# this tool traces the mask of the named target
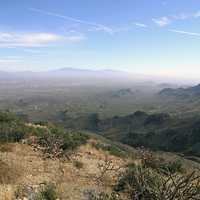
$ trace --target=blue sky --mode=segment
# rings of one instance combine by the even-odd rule
[[[11,71],[22,70],[31,70],[35,71],[48,70],[66,67],[97,69],[116,69],[132,71],[136,73],[190,76],[200,76],[200,0],[56,0],[0,0],[0,70],[7,70]]]

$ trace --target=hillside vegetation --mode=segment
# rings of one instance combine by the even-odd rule
[[[58,199],[65,200],[78,200],[82,199],[89,200],[104,200],[161,199],[171,200],[180,199],[199,199],[200,191],[200,180],[197,168],[198,164],[190,162],[190,169],[185,160],[177,156],[173,158],[165,156],[165,158],[144,149],[136,150],[116,144],[97,135],[87,134],[74,131],[69,131],[49,123],[34,124],[25,122],[9,112],[1,112],[0,117],[1,121],[0,126],[1,141],[0,146],[0,196],[2,200],[24,199],[37,200],[54,200]],[[169,192],[161,192],[165,190]]]
[[[0,107],[9,108],[17,114],[10,111],[0,112],[0,197],[4,200],[22,199],[39,200],[53,200],[57,199],[64,200],[140,200],[144,199],[155,200],[176,200],[199,199],[200,187],[199,169],[200,143],[199,86],[175,89],[165,89],[159,92],[158,87],[150,86],[142,90],[142,86],[132,87],[128,84],[103,87],[103,85],[93,86],[70,86],[66,87],[52,84],[52,88],[45,86],[35,89],[24,86],[28,92],[20,93],[20,98],[18,99],[19,94],[12,93],[6,97],[2,92],[1,96]]]
[[[155,150],[161,150],[175,152],[179,152],[187,155],[200,156],[200,138],[199,134],[200,130],[200,117],[195,115],[193,117],[189,117],[181,118],[177,116],[172,116],[166,113],[161,113],[149,114],[145,112],[138,111],[130,115],[124,116],[117,116],[110,118],[101,120],[98,114],[92,114],[82,118],[81,117],[76,119],[77,123],[72,122],[74,121],[67,121],[65,126],[77,129],[85,129],[96,132],[110,139],[124,143],[130,145],[134,147],[139,147],[143,146]]]

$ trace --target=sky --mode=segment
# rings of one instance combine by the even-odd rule
[[[100,69],[109,69],[130,71],[134,73],[151,74],[159,74],[171,76],[196,77],[200,77],[200,0],[0,0],[0,70],[7,71],[17,71],[28,70],[37,71],[52,70],[65,67],[99,70]]]

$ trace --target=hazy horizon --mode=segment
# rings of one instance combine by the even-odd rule
[[[83,2],[79,0],[67,1],[62,0],[58,2],[47,0],[41,1],[37,0],[23,1],[7,0],[1,3],[0,14],[2,21],[0,27],[0,71],[47,71],[65,67],[95,70],[103,70],[105,69],[127,71],[136,74],[150,75],[196,79],[200,76],[200,61],[198,57],[200,36],[200,29],[198,25],[200,18],[200,3],[195,0],[187,1],[155,0],[148,3],[144,0],[108,1],[104,0],[100,1],[96,1],[87,0]]]

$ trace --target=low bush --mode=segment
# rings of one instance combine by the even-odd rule
[[[26,130],[24,123],[20,120],[13,114],[9,112],[0,112],[0,141],[1,143],[8,142],[18,142],[24,138],[26,133],[25,128]]]
[[[0,112],[0,143],[11,142],[19,142],[23,139],[28,139],[32,136],[34,136],[38,139],[35,140],[33,145],[37,145],[35,143],[37,143],[43,149],[44,153],[52,154],[52,155],[57,157],[62,156],[65,152],[69,151],[68,152],[73,150],[79,146],[87,142],[88,136],[85,134],[77,132],[74,132],[66,131],[61,127],[56,126],[50,123],[46,123],[45,125],[25,124],[25,122],[17,118],[16,116],[9,112]]]
[[[164,173],[169,173],[173,174],[178,173],[183,173],[185,170],[181,161],[179,160],[174,160],[176,161],[164,162],[159,164],[159,168],[164,171],[162,172]]]
[[[48,184],[43,187],[41,187],[41,188],[37,195],[36,196],[36,200],[56,200],[58,197],[56,190],[56,188],[54,184]]]
[[[23,139],[24,139],[26,133],[25,130],[25,126],[23,124],[15,122],[8,122],[10,123],[5,122],[0,124],[0,142],[18,142]]]
[[[76,148],[81,145],[86,143],[89,137],[85,134],[78,132],[66,132],[65,134],[64,132],[63,138],[63,142],[62,149],[65,150],[72,150]]]
[[[40,136],[38,136],[38,145],[42,147],[43,152],[50,157],[61,157],[65,156],[81,145],[86,143],[89,137],[85,134],[77,132],[69,132],[59,128],[54,127],[52,128],[53,127],[49,128]]]
[[[73,162],[74,166],[78,169],[84,168],[83,167],[83,163],[79,161],[77,161],[77,160]]]
[[[127,169],[120,177],[114,189],[118,192],[127,192],[129,199],[140,200],[147,200],[145,199],[152,200],[180,200],[178,199],[185,200],[200,199],[200,177],[193,172],[193,173],[187,175],[173,174],[170,173],[166,175],[161,174],[156,171],[151,169],[152,168],[147,168],[143,166],[133,166]]]
[[[94,146],[96,149],[103,149],[101,150],[106,151],[110,154],[118,157],[124,157],[126,156],[125,152],[115,145],[111,144],[105,144],[98,142],[99,143],[95,143]]]
[[[22,199],[39,200],[57,200],[58,198],[58,196],[56,190],[56,186],[54,184],[50,183],[46,184],[46,183],[43,185],[41,185],[36,188],[32,187],[29,185],[18,185],[18,186],[15,191],[15,199]]]
[[[183,163],[179,160],[168,161],[160,157],[154,155],[154,153],[150,151],[142,149],[140,152],[140,156],[142,161],[142,164],[144,167],[151,168],[158,171],[158,172],[166,174],[167,173],[172,173],[170,174],[179,173],[183,173],[185,170],[183,166]]]
[[[0,122],[3,123],[8,123],[14,121],[18,120],[17,119],[16,116],[12,113],[8,111],[1,111],[0,114]]]

